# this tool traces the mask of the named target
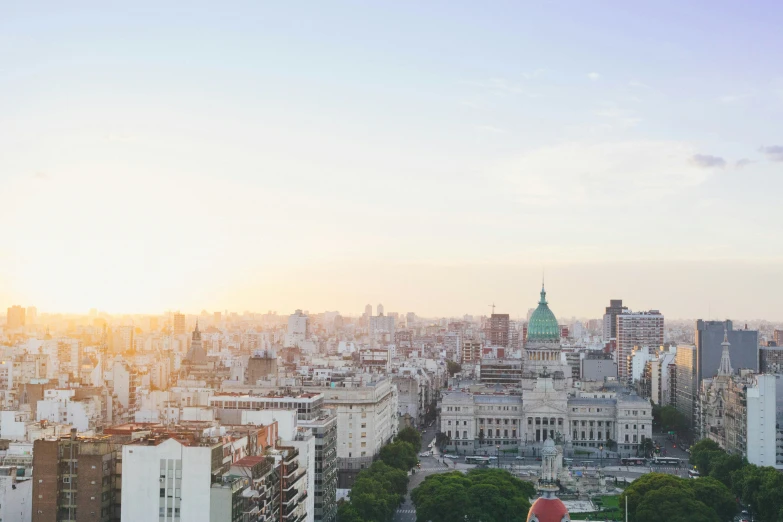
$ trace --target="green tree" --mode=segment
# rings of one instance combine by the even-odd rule
[[[422,438],[418,431],[411,427],[406,427],[399,431],[397,436],[397,440],[401,440],[409,443],[413,445],[413,447],[417,449],[421,447]]]
[[[672,487],[676,489],[682,488],[684,480],[672,475],[657,473],[649,473],[643,475],[637,479],[628,487],[624,491],[620,498],[620,505],[625,507],[626,497],[627,497],[629,516],[629,520],[634,521],[636,512],[638,507],[642,501],[649,493],[668,487]]]
[[[732,480],[732,492],[741,498],[744,504],[751,506],[754,515],[762,522],[778,522],[780,513],[783,509],[783,476],[778,471],[771,467],[760,467],[748,464],[731,474]]]
[[[418,461],[416,451],[413,445],[407,442],[400,440],[395,441],[395,442],[388,444],[381,448],[380,455],[380,460],[389,466],[406,471],[414,467]]]
[[[373,463],[371,467],[361,472],[358,477],[366,477],[381,483],[388,491],[392,491],[403,497],[407,492],[409,478],[406,471],[392,467],[379,460]]]
[[[731,488],[732,484],[731,477],[732,473],[742,468],[746,463],[742,457],[738,455],[730,455],[724,452],[711,460],[710,465],[710,476],[716,479],[725,485],[726,487]]]
[[[450,444],[450,437],[446,434],[442,432],[438,432],[436,435],[436,445],[440,448],[442,449]]]
[[[651,457],[653,453],[655,448],[653,440],[650,438],[645,438],[642,442],[640,446],[640,450],[641,454],[645,457]]]
[[[737,510],[737,506],[736,501],[730,490],[721,482],[711,477],[703,477],[696,480],[689,481],[689,485],[695,499],[712,508],[722,521],[732,520]]]
[[[629,510],[629,519],[638,522],[723,522],[710,507],[695,499],[690,491],[686,488],[667,486],[646,493],[637,507],[632,517]]]
[[[528,499],[535,496],[535,491],[531,484],[520,480],[503,470],[493,469],[473,469],[465,475],[457,472],[428,476],[424,482],[410,494],[417,510],[417,519],[435,522],[451,522],[455,521],[478,522],[524,522],[530,507]]]
[[[615,451],[617,446],[617,442],[610,438],[606,440],[606,444],[605,445],[607,450],[611,451]]]
[[[678,434],[685,434],[688,430],[688,421],[684,414],[683,414],[673,406],[669,405],[670,406],[661,407],[653,406],[653,423],[660,426],[663,431],[674,431]]]
[[[452,361],[447,361],[447,370],[449,374],[449,376],[453,376],[453,375],[462,371],[462,368],[460,364],[456,362]]]
[[[483,445],[485,440],[485,436],[483,428],[481,428],[478,435],[479,445]]]
[[[339,504],[337,514],[337,518],[339,522],[365,522],[351,502],[345,501],[341,501]]]
[[[712,459],[719,457],[721,453],[724,453],[716,442],[710,439],[703,439],[694,444],[690,449],[690,453],[689,462],[693,465],[695,465],[700,473],[705,475],[709,475],[711,468],[711,463]]]
[[[350,495],[350,503],[360,518],[367,521],[380,522],[392,521],[395,512],[401,501],[400,495],[392,491],[387,490],[382,483],[375,480],[371,477],[365,475],[357,478],[353,485]]]

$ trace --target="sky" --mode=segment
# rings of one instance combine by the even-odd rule
[[[783,250],[780,195],[783,190],[783,43],[781,2],[679,1],[641,2],[178,2],[25,2],[0,0],[0,306],[35,305],[42,312],[87,312],[91,307],[115,313],[217,310],[291,312],[297,308],[359,314],[366,303],[383,303],[386,310],[438,317],[488,313],[494,301],[498,311],[522,316],[536,303],[543,273],[553,310],[560,316],[599,317],[610,298],[623,298],[632,309],[658,309],[671,318],[719,317],[783,319]]]

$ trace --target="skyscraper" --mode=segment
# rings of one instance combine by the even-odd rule
[[[496,346],[509,347],[509,314],[497,314],[493,313],[490,318],[488,327],[486,331],[487,341],[490,346]]]
[[[677,349],[675,357],[675,406],[686,418],[691,427],[696,425],[695,419],[697,394],[698,390],[696,354],[696,347],[688,345],[679,345]]]
[[[603,340],[606,341],[617,338],[617,328],[616,317],[623,312],[628,310],[628,308],[622,305],[622,299],[612,299],[609,306],[605,308],[605,313],[603,317]]]
[[[634,347],[652,347],[657,349],[664,343],[664,317],[658,310],[651,310],[647,312],[633,312],[626,310],[616,316],[617,347],[616,351],[618,367],[618,379],[624,384],[629,382],[631,378],[629,371],[628,359],[632,354]]]
[[[384,315],[384,308],[382,304],[378,304],[377,307],[377,315],[379,316]]]
[[[186,330],[185,323],[185,315],[178,312],[173,315],[173,334],[178,335],[184,334]]]
[[[29,325],[35,325],[37,322],[37,307],[31,306],[26,308],[26,317],[25,322]]]
[[[20,328],[25,326],[26,320],[26,312],[24,308],[18,305],[14,305],[7,309],[7,316],[6,327],[9,329],[15,329]]]

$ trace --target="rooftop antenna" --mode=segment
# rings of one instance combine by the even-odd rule
[[[496,306],[493,301],[493,304],[489,305],[492,309],[492,313],[494,316]]]

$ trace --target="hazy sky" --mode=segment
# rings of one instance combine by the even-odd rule
[[[633,309],[658,308],[669,317],[783,318],[783,226],[781,216],[783,185],[783,2],[743,2],[449,2],[180,2],[180,9],[142,1],[111,8],[107,3],[0,1],[0,305],[37,305],[41,311],[159,312],[165,310],[333,310],[360,314],[364,304],[383,302],[386,310],[430,315],[485,314],[494,300],[500,312],[523,314],[536,303],[543,268],[556,314],[599,316],[610,298],[624,298]]]

